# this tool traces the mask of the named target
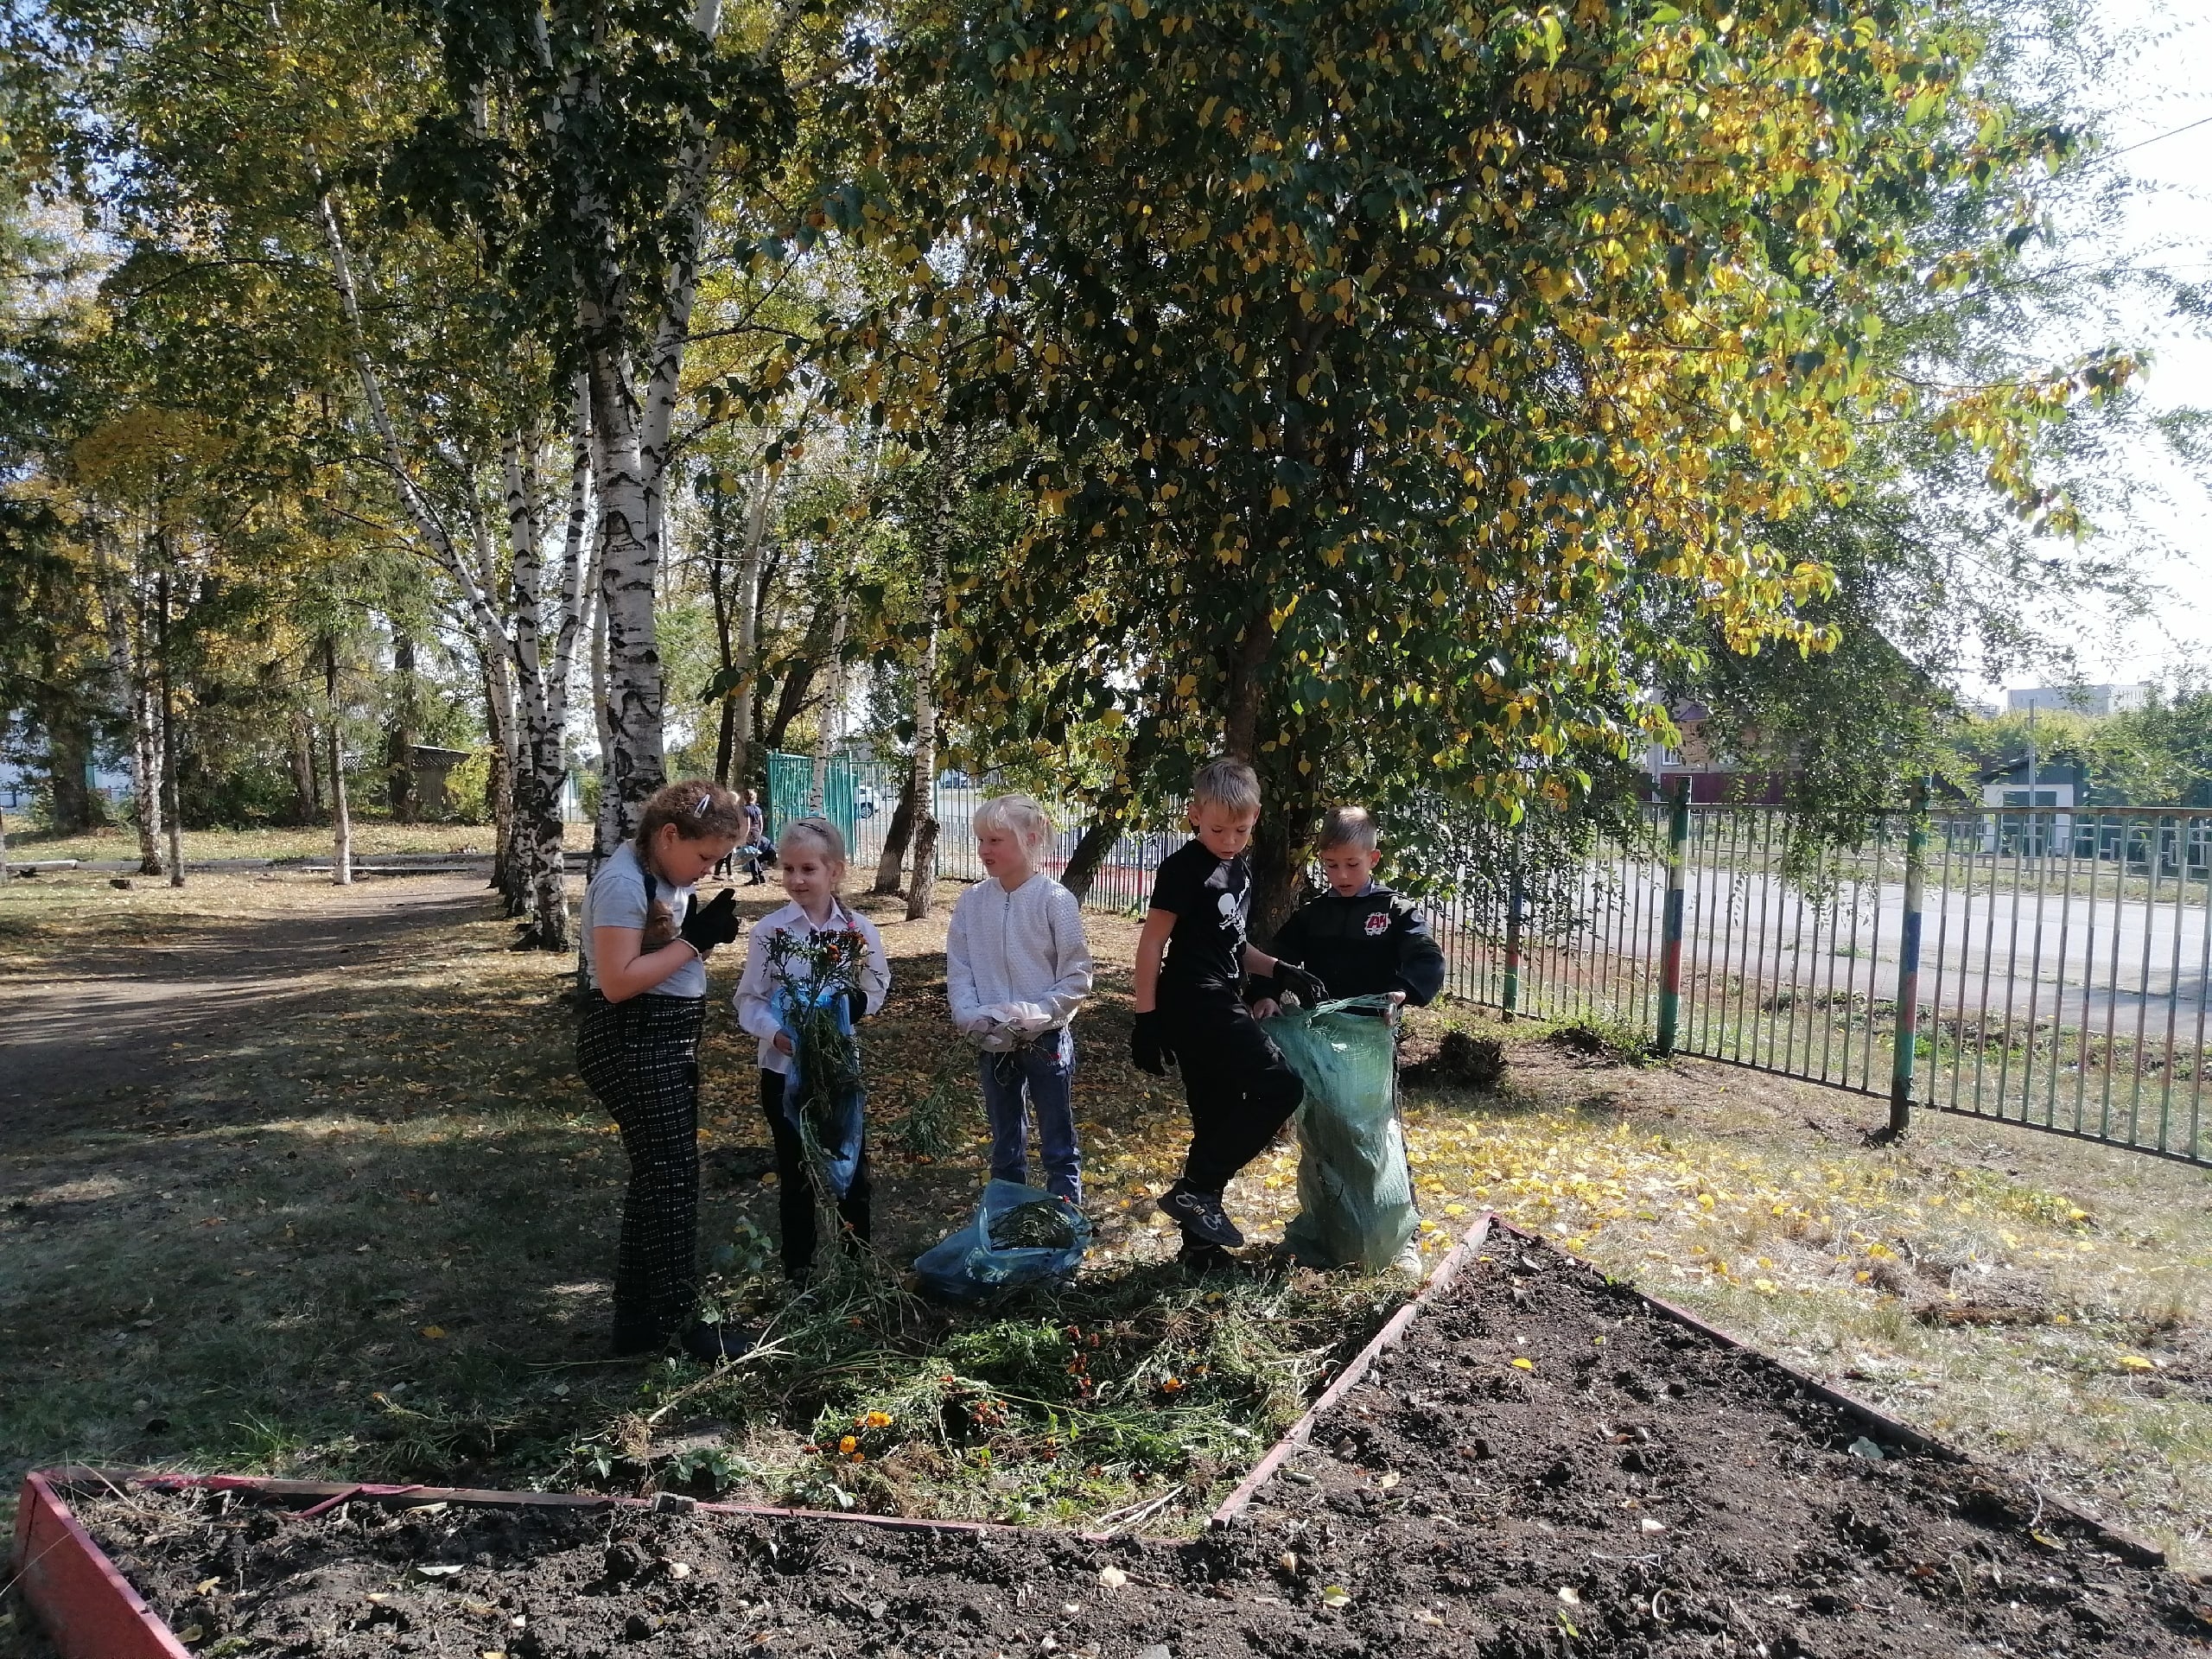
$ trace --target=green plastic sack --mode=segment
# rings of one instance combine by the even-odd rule
[[[1391,1265],[1414,1236],[1420,1220],[1411,1188],[1404,1137],[1395,1108],[1395,1032],[1387,1016],[1389,998],[1369,996],[1325,1002],[1313,1010],[1287,1009],[1263,1023],[1265,1030],[1306,1084],[1306,1094],[1295,1119],[1302,1149],[1297,1179],[1301,1209],[1285,1232],[1285,1243],[1300,1262],[1315,1266],[1354,1266],[1374,1272]]]

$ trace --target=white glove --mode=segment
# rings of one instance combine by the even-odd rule
[[[1038,1003],[1026,1001],[1007,1005],[1006,1022],[1024,1037],[1033,1036],[1049,1028],[1053,1024],[1051,1011]]]
[[[995,1004],[980,1010],[966,1027],[966,1034],[982,1050],[991,1052],[1002,1052],[1014,1046],[1017,1039],[1008,1023],[1012,1010],[1007,1004]]]

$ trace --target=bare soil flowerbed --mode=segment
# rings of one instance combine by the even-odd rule
[[[157,1610],[202,1654],[355,1656],[410,1653],[571,1659],[643,1652],[994,1656],[1054,1652],[1131,1659],[1367,1654],[1832,1656],[2190,1654],[2212,1646],[2212,1591],[2156,1567],[2007,1475],[1882,1440],[1868,1420],[1811,1394],[1782,1368],[1664,1318],[1631,1292],[1549,1249],[1502,1235],[1417,1317],[1402,1344],[1343,1397],[1243,1512],[1205,1538],[1180,1541],[787,1518],[714,1510],[389,1509],[361,1501],[296,1516],[302,1500],[141,1489],[75,1500],[89,1529]]]

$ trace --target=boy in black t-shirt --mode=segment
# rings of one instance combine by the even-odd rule
[[[1328,886],[1289,918],[1274,940],[1278,951],[1302,961],[1337,998],[1384,995],[1417,1007],[1429,1003],[1443,987],[1446,969],[1442,951],[1412,903],[1372,879],[1381,859],[1377,823],[1365,809],[1343,806],[1327,813],[1316,849]],[[1255,979],[1253,1014],[1262,1020],[1275,1013],[1276,986]]]
[[[1154,1076],[1164,1076],[1171,1060],[1180,1069],[1193,1126],[1184,1173],[1159,1203],[1183,1232],[1185,1260],[1202,1267],[1219,1264],[1221,1250],[1244,1242],[1221,1205],[1227,1182],[1267,1146],[1303,1098],[1303,1086],[1244,1005],[1243,980],[1247,970],[1311,1003],[1324,995],[1320,984],[1300,965],[1272,958],[1248,944],[1250,874],[1243,855],[1260,813],[1260,789],[1249,766],[1218,758],[1198,770],[1189,810],[1196,837],[1160,865],[1136,953],[1133,1063]]]

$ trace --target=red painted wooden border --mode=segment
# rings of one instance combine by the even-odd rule
[[[35,1471],[25,1478],[16,1516],[13,1554],[17,1587],[62,1659],[191,1659],[191,1655],[120,1573],[73,1515],[47,1474]]]
[[[1265,1484],[1297,1450],[1306,1444],[1315,1426],[1365,1375],[1380,1357],[1400,1340],[1428,1300],[1447,1287],[1466,1259],[1484,1243],[1494,1218],[1487,1213],[1471,1228],[1438,1264],[1414,1298],[1393,1315],[1214,1512],[1209,1523],[1217,1529],[1230,1526],[1248,1508]]]

